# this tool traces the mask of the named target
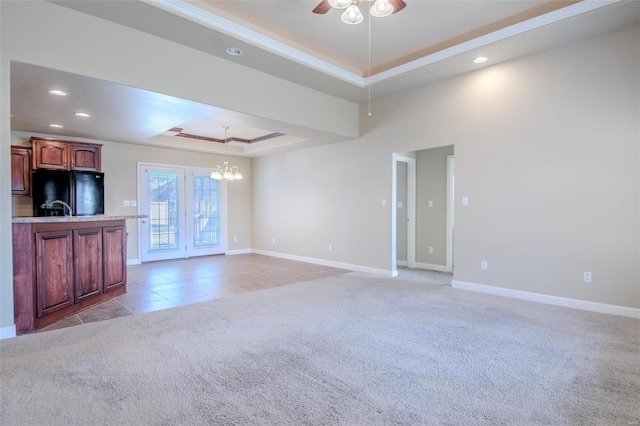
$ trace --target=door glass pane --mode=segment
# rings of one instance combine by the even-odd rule
[[[166,173],[154,173],[150,172],[148,175],[149,200],[150,242],[150,251],[173,249],[178,249],[179,236],[178,231],[179,227],[178,204],[178,175]]]
[[[220,241],[219,216],[218,181],[207,176],[194,176],[193,186],[194,184],[194,247],[199,247],[215,245],[219,245]]]

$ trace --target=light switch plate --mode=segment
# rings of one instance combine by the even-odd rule
[[[468,197],[464,196],[466,197],[462,197],[462,205],[464,206],[468,206],[469,202],[469,201]]]
[[[130,204],[129,200],[123,200],[123,206],[129,206]]]

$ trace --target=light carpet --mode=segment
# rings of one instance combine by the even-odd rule
[[[518,425],[637,425],[640,418],[640,320],[580,311],[453,289],[439,283],[427,283],[414,279],[392,279],[357,273],[346,274],[147,314],[121,318],[0,341],[1,425],[197,425],[201,424],[248,425],[384,425],[397,424],[460,425],[491,424]]]

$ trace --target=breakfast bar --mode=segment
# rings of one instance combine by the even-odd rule
[[[26,333],[37,330],[94,305],[126,293],[126,234],[126,220],[146,217],[138,215],[92,215],[94,216],[14,217],[12,221],[13,239],[13,268],[15,324],[17,333]]]

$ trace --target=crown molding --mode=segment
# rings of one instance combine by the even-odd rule
[[[364,87],[366,81],[363,77],[295,48],[212,13],[182,0],[142,0],[147,3],[174,14],[189,19],[194,22],[205,26],[252,45],[311,68],[360,87]]]
[[[146,3],[210,28],[237,39],[333,77],[362,88],[447,59],[466,52],[551,24],[617,3],[624,0],[585,0],[473,39],[382,72],[366,78],[255,31],[182,0],[141,0]]]
[[[623,0],[583,0],[583,1],[527,20],[442,50],[371,76],[365,79],[365,86],[381,82],[385,80],[450,58],[455,56],[529,31],[554,23],[622,1]]]

